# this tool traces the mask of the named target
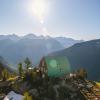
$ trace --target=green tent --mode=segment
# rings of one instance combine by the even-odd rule
[[[59,77],[64,75],[70,72],[70,65],[68,59],[65,57],[61,57],[63,56],[59,57],[58,56],[56,57],[46,57],[45,59],[47,67],[47,72],[48,76],[50,76]]]

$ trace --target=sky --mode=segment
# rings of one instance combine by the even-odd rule
[[[9,34],[25,35],[31,33],[38,35],[44,35],[44,36],[48,35],[56,37],[57,36],[61,36],[68,37],[76,39],[82,39],[87,40],[96,39],[100,38],[100,0],[0,0],[0,35]]]

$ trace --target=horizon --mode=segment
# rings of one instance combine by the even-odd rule
[[[0,35],[8,35],[15,34],[19,36],[28,35],[26,34],[32,33],[38,36],[42,36],[61,37],[72,38],[78,40],[87,40],[100,39],[100,28],[99,30],[100,24],[100,15],[99,11],[100,9],[100,5],[99,7],[100,1],[98,0],[75,0],[77,1],[71,0],[27,0],[19,0],[15,1],[9,0],[10,1],[4,0],[0,0]]]

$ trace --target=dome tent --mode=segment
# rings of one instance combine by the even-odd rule
[[[70,64],[67,58],[63,56],[59,56],[55,57],[51,56],[47,56],[47,57],[42,58],[42,60],[41,60],[39,65],[40,69],[43,73],[47,73],[47,75],[53,77],[51,76],[55,77],[59,77],[64,75],[70,72]]]

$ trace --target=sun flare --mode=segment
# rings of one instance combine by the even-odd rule
[[[49,10],[50,4],[49,0],[32,0],[29,5],[29,11],[32,15],[32,17],[33,15],[35,19],[36,17],[37,22],[40,22],[38,23],[41,29],[39,30],[43,30],[42,31],[44,35],[48,35],[48,33],[49,35],[48,30],[45,25],[46,18],[48,14]]]

